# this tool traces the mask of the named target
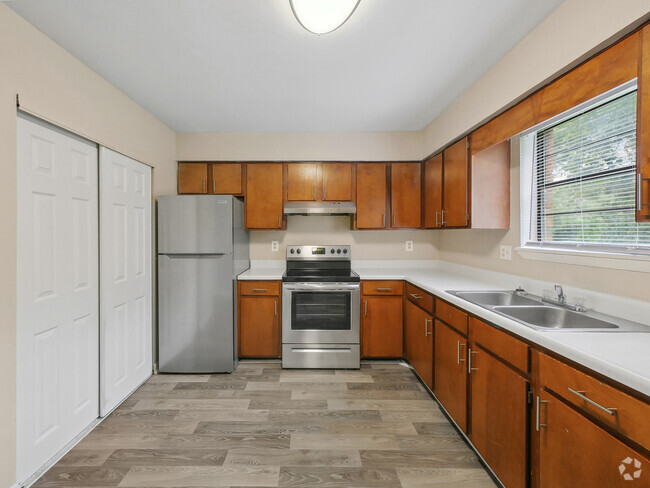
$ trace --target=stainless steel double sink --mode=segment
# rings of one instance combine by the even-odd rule
[[[544,303],[541,298],[530,294],[499,290],[495,291],[468,291],[446,290],[446,292],[472,303],[538,330],[601,332],[650,332],[650,327],[642,324],[592,311],[578,312]]]

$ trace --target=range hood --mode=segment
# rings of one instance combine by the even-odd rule
[[[347,215],[356,214],[356,204],[353,202],[288,202],[284,204],[284,214],[289,215]]]

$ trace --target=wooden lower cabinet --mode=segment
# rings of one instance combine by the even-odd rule
[[[403,297],[399,296],[362,296],[361,338],[362,358],[401,358],[403,354]]]
[[[239,282],[238,317],[238,350],[240,358],[281,358],[281,306],[279,292],[279,284],[275,282]],[[246,293],[257,294],[256,296],[247,296]]]
[[[433,319],[431,315],[410,301],[406,301],[405,310],[405,357],[415,370],[423,381],[429,388],[433,388]]]
[[[467,433],[467,368],[466,364],[467,348],[467,339],[455,330],[443,322],[436,320],[435,325],[435,350],[434,354],[435,372],[435,386],[434,393],[449,414],[463,431]]]
[[[480,347],[470,343],[471,370],[469,374],[471,402],[470,415],[470,439],[474,445],[494,472],[507,488],[525,488],[527,483],[527,427],[528,409],[527,396],[529,388],[527,379]],[[544,486],[561,486],[549,484]]]
[[[553,487],[582,488],[605,487],[609,488],[626,487],[650,487],[650,458],[624,444],[578,412],[547,392],[542,390],[539,399],[540,418],[539,435],[539,457],[538,482],[533,485],[540,488]]]

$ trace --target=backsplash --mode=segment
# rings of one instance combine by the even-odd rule
[[[287,245],[308,245],[312,244],[329,245],[352,245],[352,260],[376,259],[407,260],[432,260],[438,258],[436,231],[411,229],[407,230],[351,231],[351,216],[289,216],[287,222],[287,231],[250,231],[250,260],[282,260],[286,258],[285,249]],[[409,252],[405,251],[405,243],[408,239],[413,241],[413,251]],[[279,242],[279,251],[271,251],[271,244],[274,240]]]

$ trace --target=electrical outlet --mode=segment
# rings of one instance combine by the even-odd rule
[[[500,248],[500,258],[504,260],[511,260],[512,258],[512,246],[501,245]]]
[[[271,248],[273,252],[275,252],[279,251],[279,241],[272,241],[271,244]]]
[[[414,251],[413,250],[413,242],[412,240],[409,240],[405,241],[405,251],[410,252]]]

